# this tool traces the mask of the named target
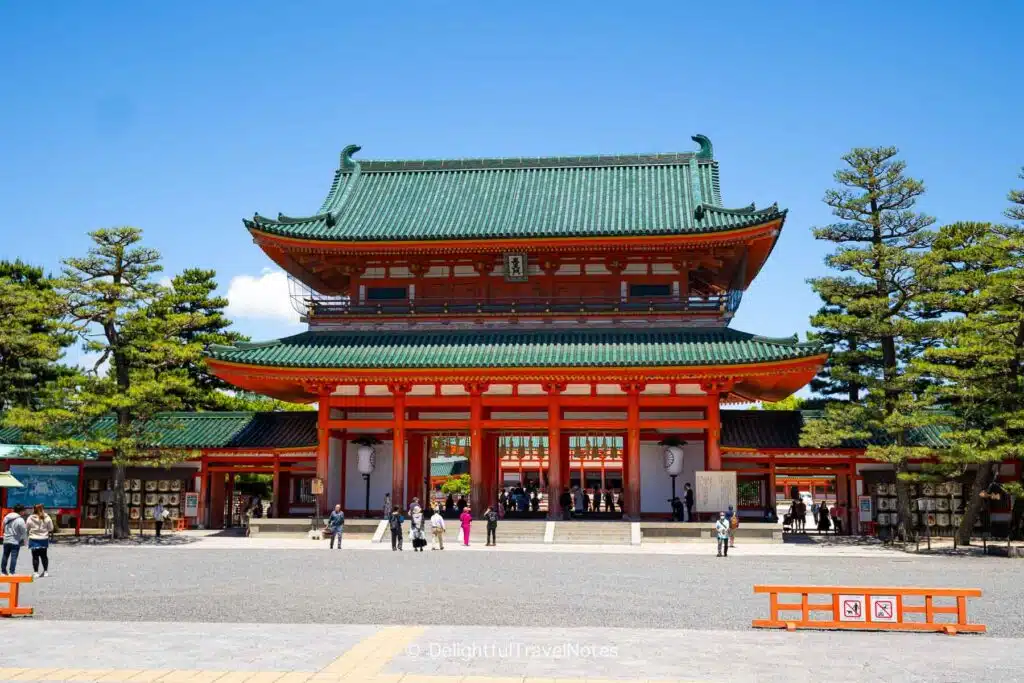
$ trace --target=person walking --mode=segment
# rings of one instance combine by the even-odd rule
[[[39,578],[48,576],[48,548],[51,535],[54,529],[54,525],[52,519],[45,511],[42,504],[36,504],[33,509],[33,514],[28,518],[27,523],[28,542],[32,558],[34,577]],[[40,573],[40,563],[43,569]]]
[[[584,511],[584,495],[581,488],[578,487],[574,489],[573,498],[574,514],[578,516],[582,515]]]
[[[445,521],[438,508],[430,518],[432,537],[432,550],[437,549],[444,550],[444,535],[446,528]]]
[[[444,510],[446,515],[455,516],[455,504],[453,494],[449,493],[445,500]]]
[[[496,545],[496,530],[498,523],[498,515],[496,511],[490,507],[488,507],[484,515],[484,519],[486,520],[487,538],[486,546],[492,546]]]
[[[337,549],[341,550],[345,519],[341,504],[336,504],[327,521],[327,525],[330,537],[330,548],[334,550],[335,544],[337,540]]]
[[[686,483],[684,487],[684,503],[686,511],[686,522],[693,522],[694,493],[690,484]]]
[[[607,489],[604,494],[605,502],[605,508],[607,512],[615,513],[614,496],[611,489]]]
[[[412,507],[411,520],[411,535],[414,552],[423,551],[426,545],[425,524],[424,515],[418,503]]]
[[[18,504],[3,518],[2,529],[3,544],[2,555],[2,561],[0,561],[0,575],[14,575],[20,550],[28,534],[25,519],[28,513],[23,505]]]
[[[831,512],[833,532],[836,536],[842,534],[844,520],[846,516],[846,508],[841,503],[837,502],[837,504],[831,508]]]
[[[402,526],[404,519],[398,506],[394,505],[388,519],[389,526],[391,533],[392,551],[403,551],[403,528]]]
[[[727,557],[729,546],[729,537],[730,525],[725,512],[720,512],[719,518],[716,524],[717,546],[718,550],[717,557]]]
[[[735,511],[733,506],[729,504],[728,509],[726,514],[726,518],[729,523],[729,546],[735,548],[735,534],[736,530],[739,526],[739,522],[738,515]]]
[[[468,547],[470,544],[470,537],[472,517],[471,508],[467,505],[463,510],[459,518],[463,534],[464,546]]]

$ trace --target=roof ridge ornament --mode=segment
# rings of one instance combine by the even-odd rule
[[[353,155],[361,150],[361,146],[353,144],[350,144],[343,148],[340,155],[340,168],[343,170],[351,170],[359,166],[358,162],[352,159]]]
[[[707,136],[698,133],[692,136],[690,139],[699,144],[700,148],[696,155],[699,159],[713,159],[713,147],[711,141]]]

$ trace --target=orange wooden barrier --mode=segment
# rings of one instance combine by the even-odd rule
[[[19,587],[21,583],[29,583],[33,580],[31,576],[0,576],[0,586],[7,584],[7,592],[0,592],[0,600],[6,599],[6,605],[0,603],[0,617],[21,616],[33,615],[33,608],[29,607],[19,606],[18,600],[19,596]]]
[[[844,629],[942,632],[951,635],[961,632],[981,633],[986,631],[986,625],[967,623],[967,598],[982,596],[980,589],[963,589],[883,587],[754,585],[754,593],[769,593],[770,618],[753,620],[752,626],[758,628],[785,628],[790,631],[798,629]],[[800,602],[780,603],[779,595],[800,595]],[[955,598],[955,605],[934,605],[935,598]],[[935,621],[936,615],[955,615],[956,621]],[[909,621],[904,618],[911,614],[924,614],[924,621]],[[825,619],[811,619],[812,612],[828,612]],[[782,617],[779,612],[799,612],[799,617]],[[907,604],[907,597],[916,600],[923,597],[923,604]],[[827,596],[824,602],[811,602],[811,596]]]

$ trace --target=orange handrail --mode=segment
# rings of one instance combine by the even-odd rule
[[[34,579],[30,576],[0,576],[0,585],[6,583],[8,590],[5,592],[0,592],[0,600],[6,599],[6,606],[0,606],[0,617],[21,616],[33,615],[33,608],[20,606],[18,601],[19,595],[19,587],[21,583],[30,583]]]
[[[770,618],[754,620],[751,625],[756,628],[785,628],[791,632],[799,628],[828,629],[893,630],[941,632],[954,635],[958,632],[986,632],[986,625],[969,623],[967,616],[967,597],[981,597],[982,592],[978,589],[891,587],[814,586],[754,585],[754,593],[769,593]],[[779,595],[800,595],[800,602],[780,603]],[[955,605],[934,605],[934,598],[955,598]],[[935,620],[936,615],[955,615],[956,622],[940,622]],[[924,621],[905,621],[907,614],[924,614]],[[810,618],[813,612],[828,612],[829,616],[823,619]],[[906,604],[907,597],[924,599],[924,604]],[[800,612],[799,618],[780,616],[780,612]],[[827,602],[811,602],[811,596],[827,596]]]

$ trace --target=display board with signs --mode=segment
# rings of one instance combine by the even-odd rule
[[[735,507],[737,502],[737,473],[733,471],[700,471],[695,473],[695,507],[698,512],[713,512],[726,511],[730,505]]]
[[[873,521],[873,504],[871,496],[858,496],[859,522],[869,522]]]

